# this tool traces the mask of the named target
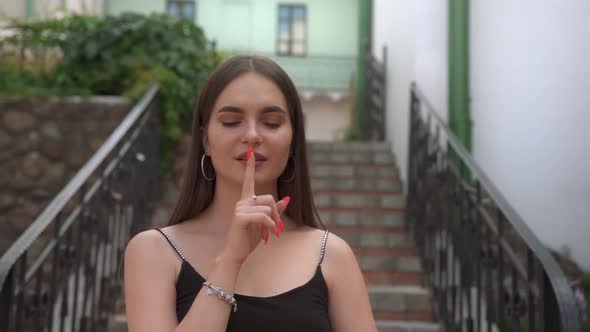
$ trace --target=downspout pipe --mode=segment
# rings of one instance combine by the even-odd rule
[[[26,5],[26,17],[29,18],[33,17],[35,13],[35,0],[27,0]]]
[[[364,69],[367,49],[371,50],[370,46],[372,41],[372,21],[371,17],[372,5],[372,0],[357,0],[358,14],[358,36],[356,70],[356,82],[355,86],[356,94],[355,99],[356,119],[356,126],[355,131],[360,134],[361,138],[365,139],[368,133],[366,133],[365,106],[366,84],[366,73]]]
[[[470,112],[470,71],[469,44],[470,0],[448,0],[448,11],[449,15],[448,20],[448,54],[449,60],[448,74],[449,80],[448,109],[448,116],[449,126],[469,152],[472,150],[472,126]]]

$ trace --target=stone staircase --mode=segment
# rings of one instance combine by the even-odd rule
[[[405,198],[401,191],[401,185],[395,160],[388,143],[334,142],[311,142],[308,146],[311,168],[311,179],[316,206],[324,223],[330,231],[343,238],[354,249],[368,286],[371,303],[379,332],[433,332],[442,330],[434,320],[429,290],[425,287],[419,259],[416,254],[411,236],[405,228],[404,216]],[[163,186],[162,200],[157,206],[153,219],[154,225],[160,226],[165,224],[178,195],[178,188],[172,182]],[[124,315],[119,317],[119,327],[110,331],[126,331]]]
[[[353,249],[356,254],[367,284],[374,314],[380,332],[421,332],[442,330],[433,320],[430,292],[425,286],[419,259],[416,254],[411,236],[405,228],[404,217],[405,198],[401,190],[401,185],[395,160],[388,143],[332,142],[320,143],[309,143],[312,183],[314,198],[321,218],[330,231],[343,238]]]

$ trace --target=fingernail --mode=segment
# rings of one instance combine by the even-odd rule
[[[275,228],[275,233],[278,239],[280,237],[280,233],[278,229],[279,228]]]
[[[282,220],[280,219],[279,218],[278,224],[281,231],[284,232],[284,224]]]
[[[283,200],[286,204],[287,205],[288,205],[290,201],[290,197],[288,196],[287,196],[283,198]]]
[[[269,233],[265,233],[264,238],[265,246],[268,242],[269,238]]]
[[[249,146],[248,148],[247,155],[247,159],[250,159],[250,157],[252,154],[252,146]]]

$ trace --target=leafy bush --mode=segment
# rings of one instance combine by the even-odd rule
[[[0,47],[4,55],[0,60],[0,94],[40,94],[69,95],[110,94],[123,95],[136,100],[155,82],[159,82],[161,89],[162,148],[165,170],[170,165],[174,143],[190,121],[193,107],[198,97],[198,93],[208,74],[220,61],[221,56],[211,50],[202,30],[190,22],[161,14],[143,15],[132,13],[127,13],[117,16],[98,17],[78,16],[32,22],[12,22],[13,36],[5,39]]]

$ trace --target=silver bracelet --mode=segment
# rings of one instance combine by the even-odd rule
[[[218,297],[233,306],[233,311],[236,312],[237,310],[237,303],[234,297],[230,295],[225,293],[221,288],[215,286],[206,280],[202,285],[207,287],[207,296],[212,295],[214,291]]]

